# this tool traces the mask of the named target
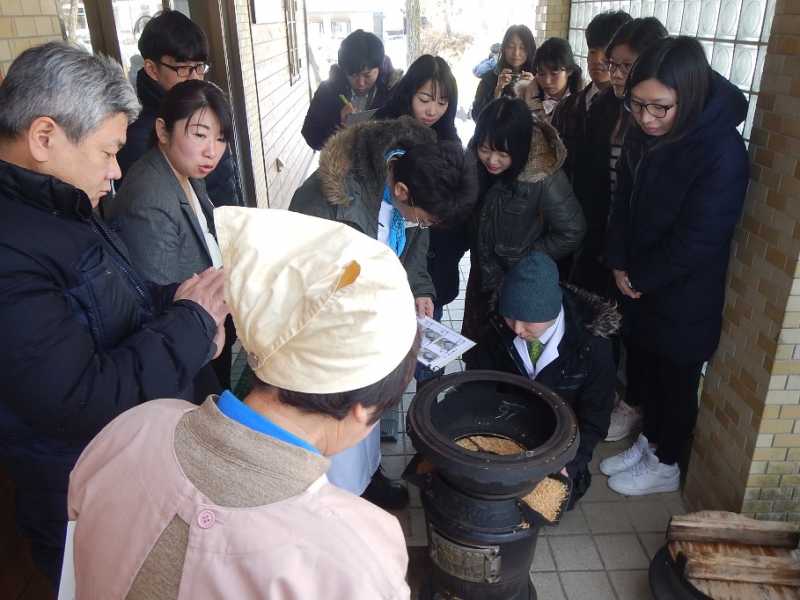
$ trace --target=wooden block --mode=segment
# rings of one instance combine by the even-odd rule
[[[783,522],[759,521],[733,513],[721,511],[702,511],[696,513],[672,517],[667,532],[667,540],[672,541],[712,542],[727,542],[750,545],[760,545],[784,548],[796,548],[800,542],[800,524]]]
[[[773,600],[798,600],[798,587],[773,584],[769,585],[746,582],[739,582],[694,578],[687,579],[698,591],[715,600],[742,600],[746,599]],[[791,550],[783,548],[726,543],[701,543],[676,541],[668,544],[667,548],[673,563],[678,556],[693,557],[706,557],[716,555],[721,555],[731,559],[749,559],[753,557],[777,557],[787,559],[795,559]]]
[[[691,556],[685,557],[684,575],[692,579],[704,579],[748,583],[800,587],[800,562],[790,557],[778,557],[756,556],[747,558],[743,557],[732,557],[720,554],[701,556]],[[681,560],[678,556],[678,565]]]

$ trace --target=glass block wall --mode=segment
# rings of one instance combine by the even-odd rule
[[[747,119],[740,129],[745,139],[749,140],[772,21],[775,9],[775,0],[637,0],[619,1],[573,0],[571,4],[569,40],[579,63],[586,72],[586,59],[588,51],[584,34],[585,28],[595,14],[608,10],[625,10],[634,17],[655,16],[665,25],[671,35],[687,35],[697,37],[704,47],[713,68],[739,86],[748,97],[750,108]]]

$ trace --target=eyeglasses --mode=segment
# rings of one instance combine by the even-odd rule
[[[619,63],[609,59],[610,60],[603,61],[608,71],[612,74],[619,69],[620,74],[624,76],[628,75],[634,63]]]
[[[197,76],[201,76],[207,73],[210,69],[210,65],[206,63],[199,63],[191,65],[173,65],[160,61],[158,61],[160,65],[164,66],[172,70],[181,78],[186,78],[190,77],[192,73],[196,74]]]
[[[410,206],[414,212],[414,216],[418,227],[423,230],[428,229],[432,226],[437,224],[435,221],[431,222],[423,220],[420,220],[418,211],[409,197],[408,201]]]
[[[630,97],[626,97],[623,103],[625,109],[633,114],[639,115],[645,110],[653,117],[661,119],[665,118],[668,112],[678,104],[666,105],[651,103],[644,103],[634,100]]]

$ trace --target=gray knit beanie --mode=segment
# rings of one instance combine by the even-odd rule
[[[535,251],[526,256],[506,274],[500,291],[498,310],[501,316],[515,320],[533,323],[542,323],[556,319],[560,311],[562,302],[562,292],[559,283],[559,274],[555,262],[547,255],[541,252]]]

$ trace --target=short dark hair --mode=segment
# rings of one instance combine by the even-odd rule
[[[607,11],[597,14],[589,23],[585,31],[585,36],[588,48],[591,49],[600,48],[605,49],[619,28],[632,20],[631,15],[626,12],[621,10],[615,11]]]
[[[710,92],[712,71],[702,45],[694,38],[686,36],[679,36],[658,41],[645,50],[638,58],[627,80],[625,90],[625,101],[628,102],[633,88],[644,80],[653,79],[674,90],[677,96],[676,119],[670,131],[660,139],[658,143],[671,143],[683,137],[691,128],[704,109]]]
[[[417,144],[406,149],[405,154],[392,162],[393,181],[407,185],[412,205],[428,212],[438,220],[442,227],[446,228],[464,221],[469,217],[477,200],[478,190],[475,165],[471,157],[466,156],[460,142],[450,141],[441,141],[435,144]]]
[[[398,404],[413,375],[420,346],[420,336],[418,332],[407,354],[392,372],[379,381],[359,389],[339,393],[317,394],[300,392],[282,389],[260,380],[253,374],[254,389],[275,390],[281,402],[307,412],[328,415],[340,420],[344,419],[352,407],[359,404],[366,408],[376,408],[369,423],[376,423],[385,412]]]
[[[182,119],[187,119],[186,128],[188,129],[189,123],[188,119],[197,112],[209,109],[215,114],[220,123],[222,133],[227,142],[232,139],[233,131],[231,108],[227,96],[218,86],[211,82],[200,80],[189,80],[179,83],[172,87],[164,96],[159,106],[157,117],[164,120],[167,131],[172,132],[175,123]],[[155,144],[155,132],[153,132],[153,141]]]
[[[530,152],[533,132],[533,118],[527,105],[522,99],[503,96],[492,101],[481,111],[476,124],[475,133],[470,144],[470,149],[476,152],[479,145],[485,144],[498,151],[508,153],[511,157],[511,166],[501,175],[504,179],[515,180],[527,164]]]
[[[363,71],[381,67],[385,57],[384,47],[382,41],[372,33],[357,29],[348,35],[341,43],[338,53],[338,65],[344,71],[345,75],[353,75]]]
[[[635,53],[640,54],[644,52],[649,46],[660,39],[668,37],[668,32],[662,23],[656,17],[635,18],[620,27],[613,36],[606,49],[606,55],[610,57],[613,50],[616,46],[623,45],[628,45]]]
[[[179,62],[195,61],[208,62],[209,47],[206,35],[199,26],[179,11],[173,10],[165,10],[160,12],[147,22],[138,41],[138,48],[143,58],[158,62],[163,56],[170,56]]]
[[[406,73],[392,89],[391,94],[384,107],[378,110],[375,119],[384,119],[397,118],[403,115],[412,115],[412,99],[417,92],[427,81],[432,81],[435,89],[440,95],[448,100],[448,107],[446,112],[432,127],[440,140],[459,140],[454,122],[458,106],[458,89],[456,80],[447,62],[443,58],[425,54],[421,56],[411,64]]]
[[[500,70],[509,67],[505,62],[505,49],[510,44],[512,36],[517,35],[522,42],[526,50],[527,56],[526,62],[522,65],[521,70],[531,72],[533,72],[533,61],[537,48],[534,36],[531,30],[526,25],[520,24],[509,26],[502,41],[502,48],[498,66]]]
[[[563,70],[570,72],[567,82],[567,86],[571,93],[575,93],[581,90],[582,82],[582,70],[576,62],[569,42],[562,38],[550,37],[537,49],[534,60],[534,73],[544,68],[554,71]]]

